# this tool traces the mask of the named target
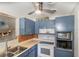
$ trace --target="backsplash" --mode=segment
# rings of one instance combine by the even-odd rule
[[[22,41],[28,40],[33,38],[37,38],[38,36],[34,34],[30,35],[20,35],[17,37],[19,40],[19,42],[24,42]]]

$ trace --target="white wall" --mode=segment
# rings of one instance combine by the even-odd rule
[[[19,18],[16,18],[15,29],[15,35],[18,36],[19,34]]]
[[[8,25],[12,32],[11,36],[10,34],[9,37],[6,37],[7,40],[10,40],[15,39],[15,19],[14,18],[10,18],[2,15],[0,15],[0,22],[2,20],[3,21]],[[7,31],[5,28],[6,27],[2,27],[5,29],[1,29],[1,26],[0,28],[0,32]],[[1,37],[0,40],[1,43],[4,39],[5,42],[5,38]],[[3,40],[2,41],[2,39],[3,39]]]
[[[75,57],[79,57],[79,12],[78,10],[75,14],[75,26],[74,39],[74,55]]]
[[[10,18],[6,16],[2,15],[0,15],[0,22],[2,20],[3,21],[9,25],[9,26],[12,30],[12,34],[10,35],[8,36],[10,37],[4,37],[6,38],[0,37],[0,56],[2,52],[3,54],[5,51],[6,46],[5,43],[5,39],[10,40],[8,42],[8,46],[9,46],[13,47],[17,42],[15,39],[15,19],[14,18]],[[1,29],[1,26],[0,28]],[[1,30],[0,31],[1,33]],[[2,31],[3,31],[3,30],[2,29]]]

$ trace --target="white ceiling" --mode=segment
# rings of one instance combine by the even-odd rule
[[[32,18],[35,19],[35,15],[28,15],[28,13],[34,10],[34,7],[32,3],[30,2],[0,2],[0,12],[4,12],[14,16],[16,17],[20,17],[24,16],[28,18]],[[44,8],[52,9],[56,9],[57,10],[55,14],[49,15],[50,17],[60,15],[69,14],[73,14],[76,9],[77,11],[78,6],[79,8],[78,4],[79,6],[78,2],[51,2],[53,3],[49,2],[51,3],[44,2],[44,5],[43,3]]]

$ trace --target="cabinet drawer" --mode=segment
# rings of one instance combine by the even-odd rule
[[[54,56],[57,57],[73,57],[73,55],[72,51],[68,51],[55,48],[54,51]]]

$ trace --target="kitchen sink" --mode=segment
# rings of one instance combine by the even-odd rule
[[[26,49],[27,49],[27,48],[19,46],[15,46],[17,47],[9,48],[7,52],[8,52],[7,55],[7,56],[6,55],[6,53],[1,54],[0,57],[4,57],[11,57],[20,53]]]
[[[20,53],[26,49],[27,49],[27,48],[19,46],[17,46],[15,47],[7,50],[10,52],[14,54],[16,54]]]
[[[8,53],[7,56],[10,57],[14,56],[14,54],[12,53]]]
[[[14,54],[9,52],[8,54],[7,52],[7,56],[5,53],[1,55],[0,56],[1,57],[10,57],[14,56]]]

